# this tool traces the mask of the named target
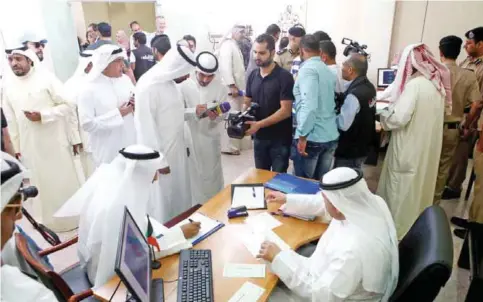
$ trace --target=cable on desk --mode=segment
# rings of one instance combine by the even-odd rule
[[[107,301],[111,302],[120,285],[121,284],[121,280],[120,279],[116,287],[109,300]]]
[[[179,278],[174,280],[168,281],[162,281],[165,283],[173,283],[179,281]]]

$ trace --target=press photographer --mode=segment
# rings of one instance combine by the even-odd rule
[[[335,152],[335,157],[334,168],[339,167],[348,167],[357,169],[361,169],[364,162],[368,154],[375,135],[375,102],[376,90],[373,84],[368,80],[367,76],[368,65],[367,56],[353,52],[343,64],[342,69],[342,76],[344,80],[348,81],[346,90],[343,94],[343,103],[341,107],[340,113],[337,117],[337,123],[340,134],[338,146]]]
[[[253,104],[258,104],[259,108],[255,113],[256,121],[246,122],[251,126],[246,133],[248,135],[254,135],[254,155],[256,168],[286,173],[288,167],[292,134],[292,106],[294,98],[293,91],[294,81],[292,75],[287,71],[274,62],[275,50],[275,39],[270,35],[266,34],[262,34],[255,39],[254,54],[256,64],[259,68],[252,71],[248,78],[245,101],[245,106],[249,106]]]

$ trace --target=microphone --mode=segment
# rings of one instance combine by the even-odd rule
[[[238,96],[244,96],[244,91],[240,90],[238,90]],[[230,93],[228,93],[229,96],[233,96],[232,95],[231,91]]]
[[[204,118],[208,116],[208,114],[210,111],[216,113],[217,115],[221,115],[227,112],[231,109],[231,105],[227,102],[224,102],[220,104],[216,104],[206,110],[200,114],[199,119]]]

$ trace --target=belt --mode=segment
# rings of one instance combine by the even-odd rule
[[[449,123],[444,123],[444,126],[448,129],[457,129],[459,128],[460,122],[447,122]]]

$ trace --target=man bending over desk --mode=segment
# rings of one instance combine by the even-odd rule
[[[319,241],[316,249],[312,256],[307,258],[298,254],[292,250],[281,251],[276,245],[270,242],[263,243],[258,256],[271,263],[271,269],[283,282],[287,288],[278,287],[271,296],[271,301],[291,301],[290,297],[300,296],[310,301],[387,301],[397,286],[399,268],[398,255],[398,244],[395,227],[391,214],[384,200],[370,192],[361,173],[350,168],[342,167],[329,171],[321,180],[321,194],[311,195],[287,195],[277,192],[269,193],[267,201],[282,205],[283,210],[289,213],[304,215],[316,215],[326,216],[327,212],[332,218],[328,228]]]
[[[100,166],[84,185],[69,200],[55,215],[60,216],[71,216],[80,214],[78,253],[82,267],[86,270],[90,282],[96,287],[104,285],[115,275],[114,269],[124,209],[126,205],[143,234],[146,233],[148,204],[151,184],[157,180],[157,170],[168,166],[160,153],[142,145],[133,145],[119,151],[119,155],[110,163]],[[196,235],[199,231],[200,224],[195,222],[170,229],[165,228],[159,223],[150,218],[159,229],[154,231],[158,236],[161,231],[163,235],[158,241],[163,255],[163,250],[172,254],[186,247],[186,239]]]

